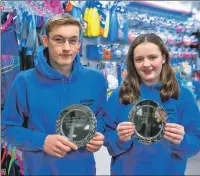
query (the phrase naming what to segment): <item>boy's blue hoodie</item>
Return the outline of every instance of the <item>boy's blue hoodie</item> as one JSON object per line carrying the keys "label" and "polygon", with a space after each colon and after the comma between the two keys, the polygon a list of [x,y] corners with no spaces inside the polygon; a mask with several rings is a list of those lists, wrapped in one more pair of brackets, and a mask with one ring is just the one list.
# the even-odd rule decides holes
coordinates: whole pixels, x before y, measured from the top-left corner
{"label": "boy's blue hoodie", "polygon": [[171,99],[166,102],[161,102],[159,89],[161,85],[157,84],[152,86],[148,86],[142,83],[140,89],[141,95],[140,100],[147,99],[155,101],[161,104],[161,106],[165,108],[168,117],[166,122],[173,123],[177,123],[182,125],[185,129],[185,133],[184,138],[180,144],[176,145],[171,143],[165,138],[161,139],[158,143],[150,145],[145,145],[139,142],[132,137],[130,141],[126,142],[120,141],[116,131],[117,125],[122,122],[128,121],[128,114],[134,104],[124,105],[119,103],[119,96],[120,88],[118,88],[113,92],[108,101],[107,106],[107,117],[104,119],[106,127],[105,136],[105,145],[108,149],[109,153],[112,157],[111,166],[111,174],[114,175],[183,175],[186,167],[187,158],[192,156],[196,154],[200,149],[200,113],[198,107],[194,98],[191,92],[186,88],[180,85],[180,95],[178,99],[179,100]]}
{"label": "boy's blue hoodie", "polygon": [[[81,65],[78,53],[73,64],[73,71],[69,77],[64,76],[49,66],[44,54],[44,47],[40,47],[35,58],[35,68],[21,72],[16,78],[10,90],[5,108],[2,114],[2,138],[9,143],[17,147],[22,149],[24,167],[25,171],[25,175],[95,175],[95,163],[93,153],[89,152],[85,148],[81,148],[77,151],[68,152],[64,158],[58,158],[50,155],[44,152],[43,146],[45,138],[50,134],[55,134],[56,121],[61,111],[70,104],[84,104],[91,108],[97,118],[97,128],[100,133],[103,129],[102,111],[103,112],[106,101],[106,90],[107,86],[103,75],[99,72]],[[23,124],[26,117],[28,120],[28,128],[23,128]]]}

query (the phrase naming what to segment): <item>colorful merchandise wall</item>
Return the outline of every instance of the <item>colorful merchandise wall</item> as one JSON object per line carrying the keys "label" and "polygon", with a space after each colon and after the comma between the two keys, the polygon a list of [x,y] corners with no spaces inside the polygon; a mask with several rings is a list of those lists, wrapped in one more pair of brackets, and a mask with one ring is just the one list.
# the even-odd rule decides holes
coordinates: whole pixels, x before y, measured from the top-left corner
{"label": "colorful merchandise wall", "polygon": [[[198,85],[199,79],[199,69],[198,65],[199,59],[199,26],[192,17],[192,13],[189,11],[177,10],[155,6],[150,3],[144,2],[133,2],[127,3],[122,1],[120,2],[116,2],[111,5],[109,3],[104,8],[97,3],[87,3],[85,13],[83,13],[83,19],[88,22],[89,30],[89,36],[86,31],[85,37],[86,55],[85,57],[89,64],[94,67],[96,61],[96,68],[101,69],[107,79],[108,83],[110,89],[114,88],[120,84],[126,74],[125,61],[129,45],[140,34],[153,32],[159,35],[165,42],[168,47],[171,57],[171,63],[174,69],[177,73],[177,78],[184,84],[189,87],[196,97],[196,99],[199,99]],[[98,36],[90,34],[90,28],[93,24],[92,23],[93,19],[88,19],[90,15],[96,7],[101,18],[106,22],[104,26],[100,23]],[[103,61],[103,63],[99,63],[99,61]],[[109,70],[113,70],[110,73]],[[107,28],[109,29],[107,33]]]}
{"label": "colorful merchandise wall", "polygon": [[[126,75],[126,69],[125,62],[128,49],[130,45],[138,35],[151,32],[158,34],[165,42],[169,50],[171,57],[171,64],[176,72],[180,82],[188,87],[193,93],[196,99],[200,101],[200,20],[196,16],[200,13],[198,7],[196,14],[190,10],[194,8],[194,4],[190,4],[191,8],[186,10],[169,7],[147,1],[88,1],[65,1],[53,0],[33,1],[28,0],[24,1],[2,1],[0,6],[1,14],[1,73],[1,107],[2,111],[6,101],[8,91],[16,76],[19,72],[34,67],[34,56],[37,49],[42,43],[41,38],[45,33],[45,23],[49,17],[59,13],[68,13],[80,20],[84,31],[81,33],[82,43],[80,53],[82,63],[86,66],[96,68],[102,71],[108,83],[108,93],[120,85]],[[20,149],[13,148],[12,146],[2,143],[1,149],[2,153],[1,159],[2,175],[23,175],[23,167]],[[195,7],[200,6],[200,4],[195,4]],[[190,5],[186,3],[182,5]]]}

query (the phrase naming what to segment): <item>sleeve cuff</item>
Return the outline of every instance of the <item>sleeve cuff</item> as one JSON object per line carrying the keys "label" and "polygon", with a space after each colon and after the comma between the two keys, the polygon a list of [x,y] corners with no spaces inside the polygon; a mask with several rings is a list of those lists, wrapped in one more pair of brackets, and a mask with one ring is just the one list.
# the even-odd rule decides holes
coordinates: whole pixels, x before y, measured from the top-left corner
{"label": "sleeve cuff", "polygon": [[171,142],[171,147],[176,149],[176,148],[181,150],[185,150],[184,149],[187,139],[187,134],[185,134],[183,139],[180,144],[172,144]]}
{"label": "sleeve cuff", "polygon": [[118,136],[118,139],[116,143],[116,145],[120,148],[118,149],[125,150],[129,149],[133,142],[134,138],[135,137],[131,137],[131,139],[129,141],[125,142],[120,140]]}
{"label": "sleeve cuff", "polygon": [[38,135],[37,136],[34,142],[35,142],[36,146],[36,148],[38,148],[40,150],[44,150],[44,142],[47,136],[47,134],[43,133],[42,133]]}

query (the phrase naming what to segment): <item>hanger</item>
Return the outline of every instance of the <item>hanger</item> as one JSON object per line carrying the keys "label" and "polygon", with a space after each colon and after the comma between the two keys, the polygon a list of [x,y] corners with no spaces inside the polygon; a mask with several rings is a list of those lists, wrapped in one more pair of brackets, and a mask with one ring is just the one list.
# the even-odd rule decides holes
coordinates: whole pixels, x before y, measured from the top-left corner
{"label": "hanger", "polygon": [[13,8],[8,7],[0,6],[0,11],[5,12],[13,12]]}
{"label": "hanger", "polygon": [[10,12],[10,15],[6,22],[1,26],[1,32],[5,31],[5,29],[6,31],[8,27],[11,22],[12,22],[14,14],[13,16],[13,12]]}

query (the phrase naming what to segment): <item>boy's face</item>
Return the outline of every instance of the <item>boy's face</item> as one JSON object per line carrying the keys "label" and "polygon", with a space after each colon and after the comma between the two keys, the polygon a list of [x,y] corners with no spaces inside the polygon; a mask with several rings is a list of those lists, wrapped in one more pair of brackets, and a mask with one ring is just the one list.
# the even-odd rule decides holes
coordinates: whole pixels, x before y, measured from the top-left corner
{"label": "boy's face", "polygon": [[45,47],[48,47],[50,60],[53,65],[58,68],[64,67],[67,66],[67,67],[72,65],[78,51],[79,51],[80,45],[80,34],[79,27],[75,25],[56,25],[58,26],[54,26],[52,30],[50,31],[48,36],[44,36],[43,38],[43,42]]}

